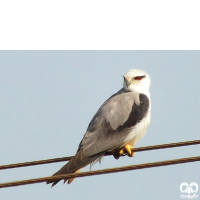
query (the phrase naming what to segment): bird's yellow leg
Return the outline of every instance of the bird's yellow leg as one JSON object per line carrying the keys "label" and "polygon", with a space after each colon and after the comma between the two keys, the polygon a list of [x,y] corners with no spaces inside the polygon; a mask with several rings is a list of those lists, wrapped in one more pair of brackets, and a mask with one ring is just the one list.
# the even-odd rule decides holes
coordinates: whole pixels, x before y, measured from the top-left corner
{"label": "bird's yellow leg", "polygon": [[126,147],[124,147],[128,153],[129,155],[129,156],[133,157],[135,153],[136,152],[133,152],[134,147],[128,144],[126,145],[124,146]]}

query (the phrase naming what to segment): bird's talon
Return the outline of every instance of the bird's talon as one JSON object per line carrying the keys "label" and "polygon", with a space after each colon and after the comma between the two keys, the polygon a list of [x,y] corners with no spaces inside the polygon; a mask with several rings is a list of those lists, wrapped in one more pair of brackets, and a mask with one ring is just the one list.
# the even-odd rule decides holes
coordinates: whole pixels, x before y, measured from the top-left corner
{"label": "bird's talon", "polygon": [[135,153],[133,150],[135,148],[128,144],[124,146],[126,147],[125,148],[129,155],[127,156],[132,157],[133,157]]}
{"label": "bird's talon", "polygon": [[123,155],[124,154],[124,150],[126,149],[122,148],[119,152],[120,155]]}

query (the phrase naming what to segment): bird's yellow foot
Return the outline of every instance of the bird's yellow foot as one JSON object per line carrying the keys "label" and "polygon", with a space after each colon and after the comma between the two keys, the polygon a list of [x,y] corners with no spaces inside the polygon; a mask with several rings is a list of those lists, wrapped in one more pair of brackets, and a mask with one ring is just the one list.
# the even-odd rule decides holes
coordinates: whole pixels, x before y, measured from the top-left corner
{"label": "bird's yellow foot", "polygon": [[[128,144],[126,145],[125,145],[124,149],[125,147],[125,149],[128,153],[129,157],[133,157],[135,153],[134,150],[133,152],[134,147]],[[120,149],[120,151],[121,151],[121,150]]]}
{"label": "bird's yellow foot", "polygon": [[119,152],[119,155],[123,155],[125,150],[124,146]]}
{"label": "bird's yellow foot", "polygon": [[125,154],[127,151],[128,155],[128,156],[133,157],[135,153],[134,153],[133,149],[135,149],[130,145],[128,144],[126,145],[122,148],[119,150],[119,155],[121,156]]}
{"label": "bird's yellow foot", "polygon": [[111,151],[111,152],[115,158],[116,159],[118,160],[120,157],[125,155],[125,153],[129,153],[128,154],[129,157],[133,157],[135,153],[133,150],[134,148],[130,145],[128,144],[126,145],[119,150],[114,149],[114,150]]}

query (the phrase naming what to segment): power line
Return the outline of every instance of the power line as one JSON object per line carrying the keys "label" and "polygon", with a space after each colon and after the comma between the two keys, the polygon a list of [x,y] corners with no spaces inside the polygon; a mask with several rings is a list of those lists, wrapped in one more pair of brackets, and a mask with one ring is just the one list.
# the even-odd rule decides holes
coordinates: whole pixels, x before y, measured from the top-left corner
{"label": "power line", "polygon": [[4,183],[0,184],[0,188],[10,187],[24,185],[38,183],[44,182],[52,180],[59,180],[69,178],[73,178],[90,176],[97,175],[113,173],[126,171],[140,169],[156,167],[163,166],[178,164],[191,162],[200,161],[200,156],[196,156],[198,157],[193,157],[177,159],[164,161],[158,162],[148,163],[136,165],[132,165],[123,167],[113,168],[101,170],[92,171],[77,173],[70,174],[64,175],[55,176],[39,178],[26,180],[11,182]]}
{"label": "power line", "polygon": [[[65,157],[50,159],[35,161],[21,163],[5,165],[0,166],[0,170],[7,169],[23,167],[37,165],[52,163],[59,162],[68,161],[73,157],[71,156],[69,157]],[[134,148],[134,152],[138,152],[152,150],[161,149],[177,147],[185,146],[194,145],[200,144],[200,140],[192,140],[194,141],[190,141],[175,143],[163,144],[159,145],[149,146],[144,147]],[[112,155],[112,154],[108,152],[105,156],[107,156]]]}
{"label": "power line", "polygon": [[36,161],[32,161],[28,162],[20,163],[5,165],[0,166],[0,170],[7,169],[15,168],[24,167],[36,165],[46,164],[58,162],[69,161],[73,156],[69,157],[65,157],[59,158],[49,159]]}

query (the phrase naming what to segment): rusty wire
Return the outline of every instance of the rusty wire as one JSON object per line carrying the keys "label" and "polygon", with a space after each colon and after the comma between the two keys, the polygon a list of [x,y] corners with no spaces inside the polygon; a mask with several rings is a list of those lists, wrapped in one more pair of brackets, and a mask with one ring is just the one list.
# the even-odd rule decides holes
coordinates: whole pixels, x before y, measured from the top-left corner
{"label": "rusty wire", "polygon": [[163,166],[178,164],[191,162],[200,161],[200,156],[196,156],[198,157],[193,157],[177,159],[164,161],[149,163],[142,164],[136,165],[132,165],[123,167],[113,168],[101,170],[92,171],[77,173],[62,175],[47,177],[32,179],[19,181],[11,182],[4,183],[0,184],[0,188],[10,187],[24,185],[37,183],[46,182],[52,180],[59,180],[69,178],[74,178],[90,176],[97,175],[113,173],[126,171],[140,169],[156,167]]}
{"label": "rusty wire", "polygon": [[[65,157],[50,159],[35,161],[21,163],[13,164],[4,165],[0,166],[0,170],[7,169],[23,167],[37,165],[52,163],[59,162],[68,161],[73,157],[71,156],[69,157]],[[149,146],[144,147],[134,148],[134,152],[138,152],[152,150],[161,149],[177,147],[185,146],[194,145],[200,144],[200,140],[192,140],[194,141],[190,141],[175,143],[163,144],[159,145]],[[112,154],[108,152],[105,156],[107,156],[112,155]]]}

